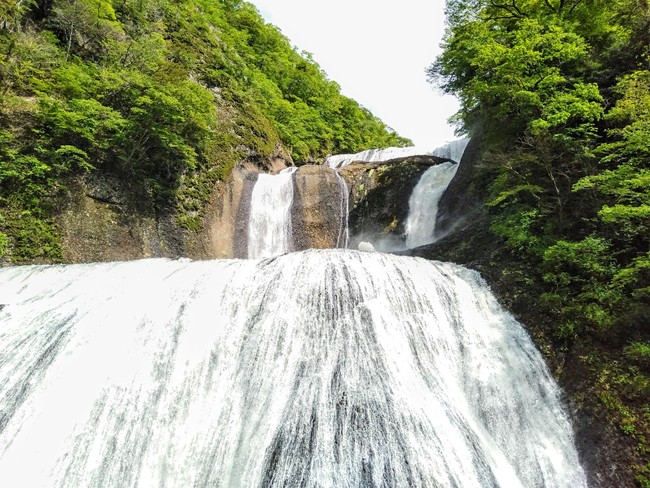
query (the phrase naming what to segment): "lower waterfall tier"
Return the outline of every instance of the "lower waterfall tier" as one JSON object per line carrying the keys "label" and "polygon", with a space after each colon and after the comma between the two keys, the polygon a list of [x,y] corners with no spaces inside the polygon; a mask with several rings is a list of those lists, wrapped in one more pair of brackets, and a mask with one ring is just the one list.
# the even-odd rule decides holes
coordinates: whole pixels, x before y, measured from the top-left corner
{"label": "lower waterfall tier", "polygon": [[262,260],[196,262],[161,260],[68,266],[0,268],[0,437],[0,479],[5,486],[56,487],[214,486],[221,487],[583,487],[587,484],[574,447],[571,426],[559,400],[560,393],[529,337],[515,320],[500,307],[478,274],[458,266],[412,258],[343,250],[309,251]]}

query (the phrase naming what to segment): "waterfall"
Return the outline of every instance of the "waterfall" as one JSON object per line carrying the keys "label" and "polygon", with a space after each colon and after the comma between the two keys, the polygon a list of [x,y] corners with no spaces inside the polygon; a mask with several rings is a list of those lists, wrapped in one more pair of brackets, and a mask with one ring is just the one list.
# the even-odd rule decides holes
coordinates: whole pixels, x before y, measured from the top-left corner
{"label": "waterfall", "polygon": [[455,164],[447,162],[430,167],[420,178],[409,199],[409,211],[405,226],[406,242],[406,248],[412,248],[434,242],[442,236],[436,234],[435,228],[438,211],[438,205],[449,184],[455,175],[469,139],[460,139],[451,142],[432,151],[430,154],[457,162]]}
{"label": "waterfall", "polygon": [[570,423],[560,401],[560,393],[540,355],[519,323],[501,308],[477,273],[458,266],[413,258],[345,250],[312,250],[261,260],[191,262],[187,260],[146,260],[124,263],[60,266],[32,266],[0,269],[0,387],[0,479],[5,487],[290,487],[528,487],[579,488],[587,486],[574,446]]}
{"label": "waterfall", "polygon": [[430,155],[437,156],[443,158],[449,159],[455,162],[460,163],[465,150],[469,142],[469,138],[465,138],[463,139],[458,139],[450,142],[431,151]]}
{"label": "waterfall", "polygon": [[[429,168],[421,177],[409,199],[409,212],[405,224],[405,242],[407,249],[434,242],[442,236],[436,235],[435,228],[439,201],[455,174],[466,147],[470,139],[459,139],[432,150],[426,150],[416,147],[375,149],[355,154],[347,154],[332,156],[325,161],[325,165],[335,169],[341,168],[355,161],[366,162],[380,162],[405,157],[419,155],[431,155],[451,160],[456,163],[445,162]],[[362,241],[365,249],[374,249],[376,242],[376,236],[366,236],[371,242]],[[395,249],[395,243],[383,244],[380,239],[378,249]]]}
{"label": "waterfall", "polygon": [[340,206],[340,228],[336,246],[338,248],[347,248],[349,244],[349,192],[348,187],[343,177],[334,169],[338,181],[341,193]]}
{"label": "waterfall", "polygon": [[348,165],[354,162],[383,162],[399,158],[426,155],[436,156],[454,161],[459,162],[470,139],[466,138],[452,141],[432,150],[426,148],[414,146],[398,148],[399,147],[392,147],[380,149],[372,149],[354,154],[343,154],[331,156],[326,159],[324,163],[327,166],[335,169],[339,169]]}
{"label": "waterfall", "polygon": [[430,167],[420,178],[409,199],[409,211],[405,226],[407,248],[412,248],[434,242],[440,237],[435,234],[435,226],[438,210],[438,204],[444,192],[457,171],[458,164],[446,162]]}
{"label": "waterfall", "polygon": [[373,149],[354,154],[343,154],[331,156],[327,158],[324,164],[332,168],[339,169],[350,164],[355,161],[364,162],[381,162],[404,157],[427,154],[427,151],[416,147],[406,147],[402,148],[394,147]]}
{"label": "waterfall", "polygon": [[254,258],[271,257],[291,251],[292,238],[291,233],[291,207],[293,199],[293,174],[297,168],[291,167],[283,170],[276,175],[260,174],[252,192],[249,224],[248,229],[248,258]]}

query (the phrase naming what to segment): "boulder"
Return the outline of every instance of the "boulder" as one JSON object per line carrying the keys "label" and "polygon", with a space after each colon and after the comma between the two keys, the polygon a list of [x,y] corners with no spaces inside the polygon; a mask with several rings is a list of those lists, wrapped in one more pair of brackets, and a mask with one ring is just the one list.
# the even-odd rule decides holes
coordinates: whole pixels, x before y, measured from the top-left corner
{"label": "boulder", "polygon": [[292,226],[293,242],[295,250],[314,248],[320,249],[340,247],[344,246],[346,218],[346,189],[344,183],[333,169],[320,165],[305,165],[298,168],[294,176],[294,195],[291,213],[292,217]]}

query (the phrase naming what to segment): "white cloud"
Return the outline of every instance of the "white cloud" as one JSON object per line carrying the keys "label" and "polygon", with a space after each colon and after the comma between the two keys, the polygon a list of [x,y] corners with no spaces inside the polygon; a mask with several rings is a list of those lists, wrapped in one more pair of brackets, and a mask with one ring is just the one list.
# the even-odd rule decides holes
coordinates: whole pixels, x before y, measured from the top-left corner
{"label": "white cloud", "polygon": [[361,103],[402,135],[410,138],[418,145],[433,147],[454,138],[453,130],[445,121],[458,109],[458,102],[452,97],[442,96],[426,81],[425,70],[440,51],[439,44],[444,31],[444,0],[404,0],[398,3],[392,0],[252,0],[266,20],[277,26],[299,49],[310,52],[330,78],[341,85],[343,93]]}

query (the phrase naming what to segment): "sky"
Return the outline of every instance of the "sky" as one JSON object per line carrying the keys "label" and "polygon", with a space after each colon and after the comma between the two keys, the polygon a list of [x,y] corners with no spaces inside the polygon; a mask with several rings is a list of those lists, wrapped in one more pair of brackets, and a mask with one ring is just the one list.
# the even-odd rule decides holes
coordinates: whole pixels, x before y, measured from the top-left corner
{"label": "sky", "polygon": [[455,138],[453,129],[446,120],[458,110],[458,103],[452,96],[444,96],[426,80],[425,70],[440,52],[440,44],[444,31],[444,0],[316,0],[248,0],[255,5],[266,20],[279,28],[299,50],[310,52],[329,78],[340,84],[343,94],[356,100],[403,136],[412,139],[416,145],[432,149]]}

